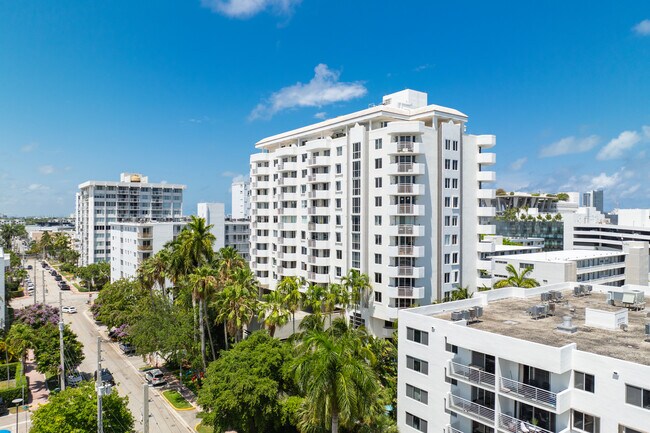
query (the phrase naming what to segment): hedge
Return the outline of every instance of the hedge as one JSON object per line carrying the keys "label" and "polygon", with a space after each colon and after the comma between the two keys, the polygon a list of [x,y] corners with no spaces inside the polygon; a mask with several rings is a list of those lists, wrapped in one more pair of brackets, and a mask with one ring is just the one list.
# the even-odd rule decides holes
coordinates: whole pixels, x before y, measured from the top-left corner
{"label": "hedge", "polygon": [[[16,377],[16,373],[18,369],[21,364],[20,362],[13,362],[8,364],[9,365],[9,379],[13,379]],[[7,376],[7,363],[2,363],[4,364],[0,364],[0,382],[7,379],[6,374]]]}
{"label": "hedge", "polygon": [[10,299],[22,297],[24,296],[24,291],[22,290],[16,290],[14,291],[10,291],[9,294]]}
{"label": "hedge", "polygon": [[[13,400],[17,398],[22,398],[23,392],[23,387],[24,385],[25,392],[29,394],[29,388],[27,379],[23,372],[21,363],[11,363],[10,366],[10,378],[11,374],[12,364],[17,364],[17,365],[14,371],[14,376],[17,377],[15,382],[15,386],[11,388],[0,389],[0,397],[6,403],[4,404],[8,404]],[[0,368],[4,367],[6,373],[6,364],[0,367]],[[28,399],[26,394],[26,399]]]}

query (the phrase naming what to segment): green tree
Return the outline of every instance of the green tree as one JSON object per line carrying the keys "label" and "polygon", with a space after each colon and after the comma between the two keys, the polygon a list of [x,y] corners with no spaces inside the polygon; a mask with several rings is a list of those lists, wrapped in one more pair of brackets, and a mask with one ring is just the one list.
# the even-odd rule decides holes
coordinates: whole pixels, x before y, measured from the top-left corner
{"label": "green tree", "polygon": [[116,327],[126,324],[130,324],[129,319],[137,305],[140,299],[144,298],[147,294],[139,285],[136,281],[124,279],[121,279],[111,283],[106,284],[100,292],[94,302],[92,309],[96,319],[100,321],[109,327]]}
{"label": "green tree", "polygon": [[[212,267],[205,265],[196,269],[195,273],[191,274],[189,277],[192,290],[192,295],[194,300],[198,300],[199,326],[200,331],[201,353],[204,371],[207,366],[206,358],[205,339],[205,332],[206,324],[205,319],[208,315],[207,313],[206,302],[216,290],[218,283],[216,272]],[[214,345],[210,333],[210,342],[214,360],[216,357],[214,353]],[[211,329],[208,327],[209,334]]]}
{"label": "green tree", "polygon": [[[35,359],[37,366],[37,371],[45,374],[54,375],[59,373],[61,364],[60,361],[59,330],[57,326],[48,323],[40,328],[35,333],[36,337],[34,345],[35,349]],[[75,333],[70,329],[69,325],[65,325],[63,338],[65,349],[65,367],[66,373],[76,370],[84,358],[83,349],[83,345],[79,342]]]}
{"label": "green tree", "polygon": [[24,225],[17,223],[8,223],[0,225],[0,243],[2,247],[8,250],[12,248],[12,240],[15,238],[20,238],[24,239],[28,236]]}
{"label": "green tree", "polygon": [[199,393],[198,402],[206,412],[203,423],[215,427],[215,432],[221,433],[230,430],[246,433],[262,432],[269,433],[294,432],[284,414],[283,402],[291,390],[292,382],[285,372],[287,363],[292,359],[292,351],[289,345],[272,337],[264,330],[255,332],[245,340],[233,346],[231,350],[223,351],[218,359],[209,365],[204,383]]}
{"label": "green tree", "polygon": [[344,320],[338,318],[327,331],[307,331],[297,349],[297,356],[292,365],[297,386],[305,398],[300,411],[301,416],[299,427],[302,432],[314,432],[331,429],[331,433],[338,433],[339,427],[352,428],[358,423],[368,423],[379,411],[381,386],[378,378],[371,366],[372,353],[365,347],[359,333],[348,327]]}
{"label": "green tree", "polygon": [[249,323],[257,315],[258,309],[258,294],[259,290],[257,284],[254,274],[247,268],[235,270],[232,279],[224,289],[215,296],[215,304],[217,311],[217,321],[225,323],[226,341],[227,347],[228,334],[234,338],[236,343],[240,340],[242,328]]}
{"label": "green tree", "polygon": [[506,266],[506,270],[510,276],[506,279],[498,280],[494,285],[495,289],[506,287],[515,287],[528,288],[537,287],[540,285],[538,281],[527,276],[534,270],[529,266],[519,273],[511,263]]}
{"label": "green tree", "polygon": [[30,349],[34,349],[35,341],[35,331],[29,326],[22,323],[13,323],[7,334],[5,340],[8,346],[12,348],[12,350],[20,359],[23,366],[23,371],[24,371],[27,352]]}
{"label": "green tree", "polygon": [[332,321],[332,317],[333,313],[338,304],[345,308],[348,306],[350,298],[349,293],[341,284],[336,283],[332,283],[327,286],[323,299],[323,305],[325,313],[329,316],[329,322],[331,327]]}
{"label": "green tree", "polygon": [[568,201],[569,199],[569,195],[566,193],[558,193],[556,197],[557,197],[558,200],[563,201]]}
{"label": "green tree", "polygon": [[262,301],[259,306],[258,318],[262,321],[268,330],[271,337],[275,336],[276,329],[288,323],[291,313],[286,306],[281,293],[277,290],[269,293],[264,296]]}
{"label": "green tree", "polygon": [[471,298],[473,294],[470,292],[469,287],[465,286],[467,287],[457,287],[451,294],[451,300],[453,301],[467,299]]}
{"label": "green tree", "polygon": [[87,266],[77,268],[75,275],[82,280],[82,284],[90,290],[98,290],[104,287],[110,280],[110,264],[106,262],[100,263],[93,263]]}
{"label": "green tree", "polygon": [[282,295],[285,304],[287,308],[291,313],[292,317],[293,334],[296,334],[295,319],[295,314],[300,308],[302,304],[304,296],[300,291],[300,289],[302,282],[298,277],[292,276],[285,276],[278,284],[276,288]]}
{"label": "green tree", "polygon": [[343,286],[349,291],[351,300],[354,305],[356,310],[360,312],[360,304],[363,299],[367,299],[367,295],[372,289],[368,275],[362,273],[355,269],[350,269],[345,277],[343,277],[342,282]]}
{"label": "green tree", "polygon": [[308,307],[312,310],[312,314],[316,315],[320,318],[323,314],[323,312],[327,290],[324,286],[314,283],[309,283],[307,289],[305,293],[303,302],[304,306]]}
{"label": "green tree", "polygon": [[[97,431],[97,395],[93,382],[83,382],[79,387],[70,388],[50,397],[48,404],[40,405],[32,415],[32,426],[29,433],[84,433]],[[134,419],[128,408],[128,398],[119,396],[114,388],[111,394],[103,397],[102,401],[104,414],[103,420],[104,431],[114,433],[130,433],[135,432],[134,425]]]}

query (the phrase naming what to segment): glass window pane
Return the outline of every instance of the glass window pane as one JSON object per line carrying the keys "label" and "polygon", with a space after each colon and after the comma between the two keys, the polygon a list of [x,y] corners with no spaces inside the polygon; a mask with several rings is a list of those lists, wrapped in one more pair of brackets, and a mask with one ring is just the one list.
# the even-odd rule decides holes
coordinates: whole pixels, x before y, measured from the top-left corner
{"label": "glass window pane", "polygon": [[641,389],[633,386],[627,385],[626,388],[626,403],[642,407],[642,398]]}

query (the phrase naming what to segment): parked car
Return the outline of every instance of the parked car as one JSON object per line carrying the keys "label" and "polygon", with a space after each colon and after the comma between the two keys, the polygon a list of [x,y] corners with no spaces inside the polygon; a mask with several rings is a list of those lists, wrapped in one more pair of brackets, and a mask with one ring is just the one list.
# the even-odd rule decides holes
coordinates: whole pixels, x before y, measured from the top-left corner
{"label": "parked car", "polygon": [[65,313],[73,314],[77,313],[77,311],[76,307],[72,306],[65,306],[63,307],[62,308],[62,312]]}
{"label": "parked car", "polygon": [[62,281],[62,277],[60,275],[56,275],[55,278],[56,281]]}
{"label": "parked car", "polygon": [[53,269],[51,269],[49,273],[53,276],[57,274],[57,272]]}
{"label": "parked car", "polygon": [[145,374],[145,378],[147,382],[153,386],[166,384],[166,381],[164,375],[162,371],[158,369],[154,369],[147,371]]}
{"label": "parked car", "polygon": [[75,387],[79,385],[83,380],[83,378],[79,372],[75,371],[74,373],[68,374],[66,378],[66,382],[67,386],[71,387]]}
{"label": "parked car", "polygon": [[42,267],[44,268],[48,267],[47,263],[44,261],[42,261],[41,264]]}
{"label": "parked car", "polygon": [[69,285],[67,283],[63,282],[62,281],[59,285],[60,290],[71,290]]}
{"label": "parked car", "polygon": [[28,270],[32,270],[33,268],[33,266],[31,265],[27,265],[26,269]]}
{"label": "parked car", "polygon": [[120,344],[119,342],[119,347],[122,351],[123,353],[128,355],[129,354],[135,353],[135,348],[131,343],[125,342],[121,342]]}
{"label": "parked car", "polygon": [[[112,385],[116,385],[112,374],[108,368],[102,368],[101,371],[101,379],[102,383],[108,383]],[[95,371],[94,375],[94,379],[97,380],[97,371]]]}

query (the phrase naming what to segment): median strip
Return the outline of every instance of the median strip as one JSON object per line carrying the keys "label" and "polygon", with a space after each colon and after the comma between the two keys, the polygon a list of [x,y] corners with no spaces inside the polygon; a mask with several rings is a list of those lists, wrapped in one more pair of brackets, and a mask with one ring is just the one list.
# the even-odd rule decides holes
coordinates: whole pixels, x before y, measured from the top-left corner
{"label": "median strip", "polygon": [[172,390],[167,390],[162,392],[162,394],[167,401],[169,403],[177,410],[193,410],[194,408],[191,403],[188,402],[178,391]]}

